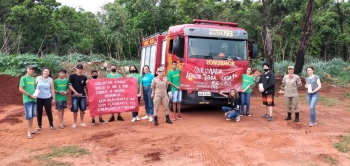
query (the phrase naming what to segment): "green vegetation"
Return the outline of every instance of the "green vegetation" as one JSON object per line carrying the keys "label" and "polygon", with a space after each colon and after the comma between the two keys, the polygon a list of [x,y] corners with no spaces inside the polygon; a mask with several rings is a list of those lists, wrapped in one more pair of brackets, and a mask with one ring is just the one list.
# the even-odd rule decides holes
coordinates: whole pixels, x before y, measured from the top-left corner
{"label": "green vegetation", "polygon": [[320,96],[319,99],[320,104],[325,105],[331,107],[338,105],[336,104],[339,103],[339,99],[335,98],[333,98],[325,96]]}
{"label": "green vegetation", "polygon": [[33,156],[32,158],[39,161],[42,164],[40,165],[51,166],[70,166],[74,164],[68,162],[64,162],[53,160],[53,158],[59,158],[68,157],[72,157],[77,158],[84,155],[89,154],[88,150],[75,146],[66,146],[58,147],[54,146],[56,147],[48,147],[53,150],[49,153]]}
{"label": "green vegetation", "polygon": [[333,143],[333,146],[341,152],[345,153],[350,152],[350,136],[346,136],[342,135],[341,138],[341,140],[339,142]]}
{"label": "green vegetation", "polygon": [[325,159],[325,161],[331,165],[337,165],[338,164],[337,160],[332,157],[333,156],[327,155]]}

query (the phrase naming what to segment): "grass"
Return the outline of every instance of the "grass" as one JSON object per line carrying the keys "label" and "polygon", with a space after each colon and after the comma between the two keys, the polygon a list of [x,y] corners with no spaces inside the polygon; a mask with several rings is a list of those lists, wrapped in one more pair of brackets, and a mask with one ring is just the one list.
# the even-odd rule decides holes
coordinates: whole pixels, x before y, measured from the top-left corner
{"label": "grass", "polygon": [[310,163],[306,166],[320,166],[318,164]]}
{"label": "grass", "polygon": [[75,158],[88,154],[89,154],[88,150],[81,148],[77,146],[65,146],[59,147],[56,146],[52,147],[48,147],[53,150],[49,153],[33,156],[32,158],[41,162],[41,165],[50,166],[70,166],[74,164],[68,162],[64,162],[53,160],[53,158],[73,157]]}
{"label": "grass", "polygon": [[341,152],[345,153],[350,152],[350,136],[347,136],[341,135],[342,140],[338,142],[334,143],[333,142],[333,146]]}
{"label": "grass", "polygon": [[338,161],[337,163],[337,160],[332,157],[333,156],[327,155],[327,158],[326,156],[325,161],[331,165],[337,165]]}
{"label": "grass", "polygon": [[339,100],[338,99],[324,96],[320,96],[319,99],[320,104],[325,105],[331,107],[336,106],[339,102]]}

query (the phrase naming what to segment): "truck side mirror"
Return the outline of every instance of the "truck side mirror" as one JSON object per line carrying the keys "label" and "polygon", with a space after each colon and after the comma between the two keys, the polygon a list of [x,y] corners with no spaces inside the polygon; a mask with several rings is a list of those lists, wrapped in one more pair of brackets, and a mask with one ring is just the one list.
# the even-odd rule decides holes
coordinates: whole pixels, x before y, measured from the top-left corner
{"label": "truck side mirror", "polygon": [[251,59],[255,59],[257,57],[258,51],[257,45],[255,43],[251,43],[253,44],[250,44],[250,50],[249,55]]}
{"label": "truck side mirror", "polygon": [[173,40],[173,55],[174,53],[177,57],[182,58],[184,57],[184,38],[182,37],[177,37],[177,38]]}

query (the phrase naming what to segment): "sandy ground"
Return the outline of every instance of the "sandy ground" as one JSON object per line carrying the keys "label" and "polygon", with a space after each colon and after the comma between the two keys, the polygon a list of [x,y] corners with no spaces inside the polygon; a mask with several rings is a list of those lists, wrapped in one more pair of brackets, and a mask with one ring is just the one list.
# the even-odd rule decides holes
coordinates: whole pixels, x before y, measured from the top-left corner
{"label": "sandy ground", "polygon": [[[91,126],[87,111],[85,121],[89,126],[74,129],[70,127],[73,122],[72,113],[66,110],[65,123],[69,125],[64,129],[58,128],[58,120],[57,111],[53,111],[56,130],[50,130],[47,118],[43,116],[43,128],[40,134],[33,135],[33,140],[26,139],[26,124],[22,105],[8,105],[0,107],[0,165],[40,165],[40,162],[32,157],[38,154],[42,154],[53,146],[61,146],[74,145],[88,149],[89,154],[76,158],[72,157],[53,158],[58,161],[70,162],[77,166],[96,165],[144,165],[161,166],[165,165],[176,166],[188,165],[195,166],[221,165],[254,166],[268,166],[272,165],[281,166],[301,166],[330,165],[329,159],[332,159],[342,166],[350,165],[350,158],[348,153],[342,153],[333,147],[333,143],[340,140],[340,135],[349,135],[350,109],[350,99],[343,97],[348,89],[330,86],[327,90],[322,91],[321,97],[332,94],[337,105],[332,107],[320,102],[317,106],[317,120],[318,124],[314,127],[308,127],[309,117],[308,107],[304,96],[300,97],[301,113],[299,123],[284,120],[286,114],[284,102],[284,98],[280,96],[275,98],[274,121],[270,122],[260,117],[265,113],[265,109],[262,105],[260,97],[251,97],[251,117],[242,117],[240,122],[226,121],[224,115],[220,108],[186,107],[183,111],[183,116],[187,119],[175,121],[172,125],[166,124],[164,114],[160,114],[160,124],[156,127],[150,122],[144,120],[131,123],[131,113],[123,113],[124,122],[119,121]],[[140,116],[144,115],[144,107],[140,106]],[[105,114],[104,121],[108,120],[109,116]]]}

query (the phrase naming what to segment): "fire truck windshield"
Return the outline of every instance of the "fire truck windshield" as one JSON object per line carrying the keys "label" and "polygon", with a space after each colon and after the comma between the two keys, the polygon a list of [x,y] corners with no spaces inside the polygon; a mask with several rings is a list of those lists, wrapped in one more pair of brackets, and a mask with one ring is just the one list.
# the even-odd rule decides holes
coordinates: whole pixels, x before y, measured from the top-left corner
{"label": "fire truck windshield", "polygon": [[188,58],[210,59],[236,60],[245,60],[247,59],[246,52],[246,41],[242,40],[222,39],[205,38],[195,37],[189,37],[188,46]]}

